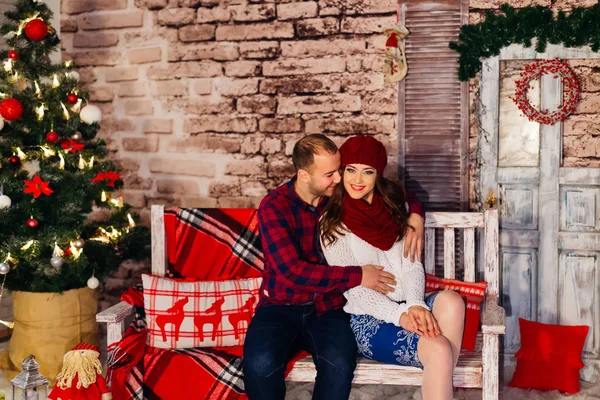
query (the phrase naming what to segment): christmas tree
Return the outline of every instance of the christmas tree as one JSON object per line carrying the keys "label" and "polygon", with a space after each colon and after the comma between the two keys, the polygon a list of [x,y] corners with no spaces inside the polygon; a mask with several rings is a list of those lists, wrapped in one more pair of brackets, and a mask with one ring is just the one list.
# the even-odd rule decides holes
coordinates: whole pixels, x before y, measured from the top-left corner
{"label": "christmas tree", "polygon": [[[94,288],[126,259],[147,257],[149,237],[147,228],[137,226],[127,204],[123,204],[122,189],[123,183],[114,165],[108,160],[105,142],[96,138],[101,118],[100,108],[88,103],[88,94],[78,88],[78,76],[71,61],[52,64],[47,54],[58,50],[59,38],[51,24],[52,12],[42,1],[18,0],[15,10],[4,13],[8,22],[2,26],[0,32],[7,40],[9,50],[0,51],[0,99],[0,235],[0,272],[8,289],[33,292],[59,292],[87,286]],[[101,222],[88,216],[96,209],[110,210]]]}

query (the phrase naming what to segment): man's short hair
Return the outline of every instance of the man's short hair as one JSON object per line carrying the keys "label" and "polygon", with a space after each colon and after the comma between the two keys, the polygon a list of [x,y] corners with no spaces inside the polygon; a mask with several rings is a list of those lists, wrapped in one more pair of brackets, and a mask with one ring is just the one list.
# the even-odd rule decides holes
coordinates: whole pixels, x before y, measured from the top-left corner
{"label": "man's short hair", "polygon": [[326,153],[334,155],[338,150],[336,144],[329,138],[322,134],[310,134],[305,136],[296,143],[293,150],[292,157],[293,164],[296,172],[301,169],[309,171],[314,162],[314,155]]}

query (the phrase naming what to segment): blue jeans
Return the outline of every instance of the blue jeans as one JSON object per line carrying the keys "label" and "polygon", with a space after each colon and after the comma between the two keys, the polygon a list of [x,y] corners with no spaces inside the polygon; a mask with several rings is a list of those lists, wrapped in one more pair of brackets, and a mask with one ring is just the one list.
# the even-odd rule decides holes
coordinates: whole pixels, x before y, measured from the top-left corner
{"label": "blue jeans", "polygon": [[258,307],[248,329],[244,345],[244,357],[243,364],[245,388],[249,400],[284,400],[286,390],[284,376],[287,363],[299,350],[306,350],[311,354],[315,363],[317,374],[313,395],[314,400],[349,399],[356,361],[357,347],[355,337],[349,323],[349,316],[342,309],[329,311],[318,317],[314,305],[293,306],[289,305],[267,305]]}

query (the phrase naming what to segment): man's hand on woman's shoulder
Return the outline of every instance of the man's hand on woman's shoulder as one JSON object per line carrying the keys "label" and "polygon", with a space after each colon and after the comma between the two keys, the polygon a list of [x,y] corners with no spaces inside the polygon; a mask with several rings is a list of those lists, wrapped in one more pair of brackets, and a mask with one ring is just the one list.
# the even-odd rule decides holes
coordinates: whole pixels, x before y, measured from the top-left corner
{"label": "man's hand on woman's shoulder", "polygon": [[415,258],[422,262],[422,255],[424,244],[424,219],[419,214],[411,213],[408,219],[408,229],[406,230],[403,256],[406,258],[410,255],[411,262],[415,262]]}

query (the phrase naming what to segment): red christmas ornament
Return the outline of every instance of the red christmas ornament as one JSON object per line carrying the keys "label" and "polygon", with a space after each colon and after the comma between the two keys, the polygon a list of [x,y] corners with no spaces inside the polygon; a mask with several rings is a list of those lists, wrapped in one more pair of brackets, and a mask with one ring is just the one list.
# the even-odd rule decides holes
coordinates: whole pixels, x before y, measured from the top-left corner
{"label": "red christmas ornament", "polygon": [[67,97],[67,102],[71,104],[73,104],[77,103],[78,100],[78,96],[76,94],[72,93],[70,93]]}
{"label": "red christmas ornament", "polygon": [[[556,59],[550,60],[539,60],[525,66],[525,71],[520,74],[521,78],[515,82],[516,86],[514,97],[511,98],[528,119],[542,124],[553,125],[558,122],[563,122],[575,109],[579,101],[581,89],[578,77],[565,60]],[[537,110],[532,106],[527,98],[527,93],[530,88],[530,82],[539,79],[542,75],[552,73],[555,79],[562,75],[562,79],[564,98],[563,103],[554,111],[550,113],[548,110]]]}
{"label": "red christmas ornament", "polygon": [[39,41],[45,38],[48,32],[48,27],[42,19],[37,18],[30,21],[26,24],[24,29],[26,36],[30,39],[35,41]]}
{"label": "red christmas ornament", "polygon": [[0,114],[2,118],[8,121],[14,121],[18,119],[22,116],[23,112],[23,107],[22,103],[18,100],[13,98],[9,98],[4,100],[0,104]]}
{"label": "red christmas ornament", "polygon": [[26,223],[27,227],[31,228],[32,229],[37,229],[39,225],[39,223],[36,219],[32,218],[29,218]]}
{"label": "red christmas ornament", "polygon": [[9,159],[10,164],[14,166],[19,166],[21,164],[21,160],[16,156],[11,156]]}
{"label": "red christmas ornament", "polygon": [[12,60],[17,60],[19,56],[18,52],[14,50],[10,50],[8,53],[8,58]]}
{"label": "red christmas ornament", "polygon": [[52,131],[48,132],[46,136],[46,140],[50,143],[55,143],[58,141],[59,137],[59,135],[55,132]]}

